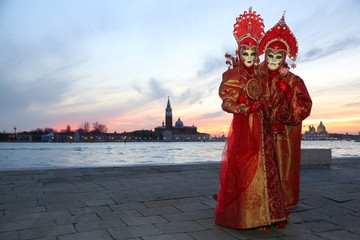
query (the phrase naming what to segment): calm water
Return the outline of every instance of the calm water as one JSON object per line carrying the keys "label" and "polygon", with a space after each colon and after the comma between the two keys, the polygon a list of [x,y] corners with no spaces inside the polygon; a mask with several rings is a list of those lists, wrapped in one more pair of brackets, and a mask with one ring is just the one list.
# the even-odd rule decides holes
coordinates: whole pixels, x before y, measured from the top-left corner
{"label": "calm water", "polygon": [[[212,162],[219,162],[221,158],[224,142],[165,142],[134,142],[122,143],[117,143],[13,143],[0,143],[0,169],[4,169],[17,168],[15,169],[46,167],[50,168],[59,167],[87,167],[110,166],[119,166],[159,164],[201,163]],[[302,141],[302,148],[331,148],[333,158],[350,157],[360,157],[360,143],[349,141]]]}

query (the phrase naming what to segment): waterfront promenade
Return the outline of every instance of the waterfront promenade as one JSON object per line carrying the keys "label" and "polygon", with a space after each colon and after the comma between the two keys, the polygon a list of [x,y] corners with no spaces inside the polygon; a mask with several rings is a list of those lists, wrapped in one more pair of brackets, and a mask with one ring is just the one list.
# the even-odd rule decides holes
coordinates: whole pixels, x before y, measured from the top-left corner
{"label": "waterfront promenade", "polygon": [[9,171],[0,171],[0,239],[85,240],[119,239],[136,240],[191,240],[276,239],[289,240],[306,239],[310,240],[333,239],[351,240],[360,238],[360,159],[334,159],[330,168],[301,168],[301,203],[290,216],[290,224],[284,229],[273,228],[272,232],[261,232],[257,230],[237,230],[214,225],[214,212],[215,202],[211,195],[217,192],[219,164],[199,164],[189,165],[89,168],[53,169]]}

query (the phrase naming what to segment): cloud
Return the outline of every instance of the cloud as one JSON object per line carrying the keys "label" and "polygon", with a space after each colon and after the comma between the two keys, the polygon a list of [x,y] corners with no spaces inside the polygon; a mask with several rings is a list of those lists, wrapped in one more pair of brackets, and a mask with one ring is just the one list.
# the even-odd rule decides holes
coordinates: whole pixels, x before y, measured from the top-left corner
{"label": "cloud", "polygon": [[205,114],[199,117],[198,119],[208,119],[220,117],[224,115],[224,111],[216,111],[216,112]]}
{"label": "cloud", "polygon": [[25,108],[28,104],[26,97],[25,97],[9,83],[8,82],[0,81],[0,94],[1,98],[0,105],[0,112],[1,110],[3,116],[1,117],[8,115],[9,113],[16,112]]}
{"label": "cloud", "polygon": [[358,81],[355,81],[351,82],[344,82],[343,84],[335,85],[330,86],[332,87],[322,88],[312,93],[317,96],[324,95],[332,95],[330,94],[338,95],[343,94],[348,95],[354,92],[356,94],[358,94],[358,89],[360,89],[360,82]]}
{"label": "cloud", "polygon": [[165,98],[163,97],[171,95],[171,91],[170,89],[165,87],[166,84],[165,84],[158,80],[154,78],[150,78],[145,84],[143,87],[139,82],[131,84],[131,87],[135,90],[138,95],[141,95],[141,98],[145,98],[146,100],[147,101],[156,100],[161,98]]}
{"label": "cloud", "polygon": [[205,77],[209,75],[215,71],[221,69],[225,69],[225,58],[217,56],[213,57],[209,57],[205,58],[204,62],[202,66],[198,72],[197,71],[197,76],[201,78],[201,77]]}
{"label": "cloud", "polygon": [[149,87],[149,96],[151,100],[155,100],[160,99],[167,95],[171,94],[171,92],[169,89],[165,88],[163,84],[160,83],[162,82],[155,80],[157,79],[151,78],[149,82],[148,81]]}
{"label": "cloud", "polygon": [[67,92],[70,88],[70,84],[65,80],[59,77],[53,76],[54,77],[42,78],[37,78],[30,82],[24,82],[20,85],[16,85],[8,82],[0,82],[0,93],[2,100],[0,104],[0,111],[8,113],[13,112],[24,111],[32,105],[35,104],[41,105],[44,110],[51,104],[61,101],[63,94]]}
{"label": "cloud", "polygon": [[187,104],[195,104],[199,103],[201,104],[204,97],[205,93],[204,89],[201,89],[194,87],[190,88],[188,88],[175,97],[175,99],[179,102]]}
{"label": "cloud", "polygon": [[299,57],[299,62],[305,62],[317,60],[321,58],[324,58],[332,55],[338,52],[343,51],[360,48],[360,38],[356,37],[350,37],[339,41],[335,42],[330,45],[330,46],[322,48],[316,47],[313,48],[306,52],[303,56]]}
{"label": "cloud", "polygon": [[320,48],[314,48],[310,50],[306,53],[305,54],[305,58],[312,59],[310,58],[314,58],[322,54],[323,54],[323,52],[324,50]]}
{"label": "cloud", "polygon": [[346,107],[360,107],[360,102],[355,102],[353,103],[349,103],[342,106]]}
{"label": "cloud", "polygon": [[0,109],[3,112],[21,112],[26,111],[31,105],[41,105],[41,109],[46,109],[52,104],[60,102],[67,97],[76,82],[74,75],[74,69],[82,65],[88,61],[88,56],[81,54],[69,44],[50,36],[45,38],[36,40],[32,39],[27,40],[22,38],[12,39],[10,34],[0,40],[0,51],[3,55],[0,59],[0,66],[2,66],[0,73],[0,88],[1,98],[6,100],[6,104],[1,100]]}
{"label": "cloud", "polygon": [[140,85],[138,84],[133,83],[132,85],[131,83],[131,87],[138,93],[141,94],[142,93],[142,89]]}

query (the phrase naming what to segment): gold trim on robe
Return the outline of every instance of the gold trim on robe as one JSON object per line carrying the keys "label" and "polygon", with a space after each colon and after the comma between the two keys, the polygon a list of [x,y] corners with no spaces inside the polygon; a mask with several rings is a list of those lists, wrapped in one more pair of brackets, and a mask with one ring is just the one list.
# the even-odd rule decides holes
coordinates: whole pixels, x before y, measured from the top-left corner
{"label": "gold trim on robe", "polygon": [[[312,106],[312,100],[302,79],[290,72],[283,76],[279,73],[275,75],[270,76],[265,61],[259,65],[259,76],[262,84],[265,102],[269,107],[272,124],[278,124],[283,126],[284,132],[275,133],[274,137],[276,145],[277,158],[286,208],[288,212],[299,203],[300,177],[301,131],[302,127],[302,121],[307,118],[310,114]],[[282,80],[286,82],[292,91],[287,95],[278,90],[276,84],[276,80]]]}

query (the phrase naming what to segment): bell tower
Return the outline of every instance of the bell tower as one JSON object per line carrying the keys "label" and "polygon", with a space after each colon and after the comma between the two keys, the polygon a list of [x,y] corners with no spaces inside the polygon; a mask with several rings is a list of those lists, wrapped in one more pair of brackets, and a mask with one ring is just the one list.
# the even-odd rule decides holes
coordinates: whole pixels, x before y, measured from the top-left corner
{"label": "bell tower", "polygon": [[171,131],[172,131],[173,126],[172,125],[173,121],[172,116],[172,110],[169,98],[168,96],[167,106],[165,110],[166,110],[165,119],[165,126],[166,130]]}

